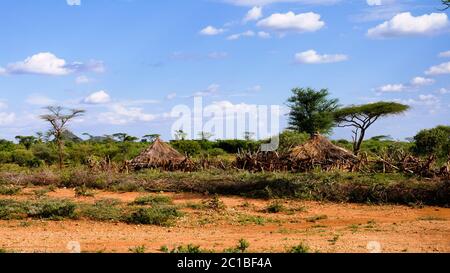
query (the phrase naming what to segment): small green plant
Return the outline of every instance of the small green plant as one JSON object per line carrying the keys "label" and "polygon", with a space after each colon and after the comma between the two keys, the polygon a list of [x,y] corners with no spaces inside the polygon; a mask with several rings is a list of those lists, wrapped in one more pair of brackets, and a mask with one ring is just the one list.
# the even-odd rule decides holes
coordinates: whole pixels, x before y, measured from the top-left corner
{"label": "small green plant", "polygon": [[222,200],[221,201],[219,197],[216,193],[216,195],[210,199],[206,200],[203,201],[203,205],[209,209],[217,211],[221,211],[225,209],[226,207]]}
{"label": "small green plant", "polygon": [[14,195],[18,194],[21,190],[21,187],[10,185],[1,185],[0,188],[0,195]]}
{"label": "small green plant", "polygon": [[234,248],[225,249],[224,252],[227,253],[245,253],[249,247],[250,246],[249,242],[244,239],[240,239],[238,242],[237,246],[233,247]]}
{"label": "small green plant", "polygon": [[286,210],[285,206],[280,202],[282,201],[276,200],[269,204],[265,211],[269,213],[279,213]]}
{"label": "small green plant", "polygon": [[146,249],[146,246],[144,245],[140,245],[142,246],[138,246],[130,248],[129,247],[129,251],[132,253],[140,254],[145,253]]}
{"label": "small green plant", "polygon": [[256,216],[243,214],[238,217],[238,221],[241,225],[254,224],[259,225],[263,225],[266,223],[266,219],[260,216]]}
{"label": "small green plant", "polygon": [[165,226],[170,226],[176,218],[181,216],[181,214],[176,207],[172,206],[156,206],[149,208],[140,208],[133,212],[127,217],[126,222],[134,224],[154,225]]}
{"label": "small green plant", "polygon": [[76,198],[77,197],[93,197],[95,195],[94,191],[90,190],[86,185],[82,185],[82,186],[77,187],[74,189]]}
{"label": "small green plant", "polygon": [[288,253],[300,253],[298,254],[308,253],[310,252],[310,248],[306,245],[302,243],[301,244],[291,247],[288,251]]}
{"label": "small green plant", "polygon": [[194,254],[201,253],[203,252],[200,247],[201,246],[190,244],[186,245],[188,246],[184,246],[182,245],[175,248],[171,251],[169,252],[175,254],[179,253],[188,254]]}
{"label": "small green plant", "polygon": [[131,204],[134,205],[153,205],[166,204],[170,204],[172,203],[172,199],[168,196],[160,195],[146,195],[148,196],[144,196],[136,198]]}
{"label": "small green plant", "polygon": [[165,245],[163,246],[161,246],[159,250],[161,251],[159,252],[168,253],[169,252],[169,248]]}
{"label": "small green plant", "polygon": [[336,235],[332,238],[333,239],[327,240],[332,244],[330,245],[335,245],[339,239],[340,237],[340,235],[338,234]]}

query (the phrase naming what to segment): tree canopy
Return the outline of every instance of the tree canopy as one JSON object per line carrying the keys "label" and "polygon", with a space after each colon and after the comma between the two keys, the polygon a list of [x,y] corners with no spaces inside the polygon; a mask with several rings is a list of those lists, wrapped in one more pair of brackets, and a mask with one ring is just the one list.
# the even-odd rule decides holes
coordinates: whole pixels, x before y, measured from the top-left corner
{"label": "tree canopy", "polygon": [[414,150],[417,154],[422,155],[434,154],[441,158],[445,158],[450,157],[450,126],[439,126],[432,129],[424,130],[420,131],[414,138],[415,143]]}
{"label": "tree canopy", "polygon": [[291,90],[293,94],[288,100],[287,105],[290,109],[289,118],[289,129],[301,132],[309,133],[311,135],[318,132],[321,133],[329,133],[334,125],[333,117],[333,113],[338,107],[338,99],[329,99],[329,91],[326,89],[322,89],[318,91],[310,88],[295,88]]}
{"label": "tree canopy", "polygon": [[392,115],[400,114],[408,110],[410,106],[394,102],[378,102],[363,105],[351,106],[339,109],[334,112],[334,118],[339,127],[353,127],[353,140],[354,144],[353,148],[355,154],[358,154],[365,136],[367,129],[372,125],[380,118]]}

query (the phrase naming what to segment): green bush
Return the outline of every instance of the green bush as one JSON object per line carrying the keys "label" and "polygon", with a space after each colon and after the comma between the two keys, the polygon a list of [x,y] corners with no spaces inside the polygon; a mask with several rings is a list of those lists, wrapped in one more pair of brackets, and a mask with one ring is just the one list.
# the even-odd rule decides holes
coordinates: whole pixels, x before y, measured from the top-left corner
{"label": "green bush", "polygon": [[94,205],[88,205],[84,206],[81,210],[81,216],[85,217],[91,220],[100,221],[118,221],[122,220],[123,210],[118,206],[120,202],[116,200],[112,199],[106,199],[97,201]]}
{"label": "green bush", "polygon": [[140,208],[133,212],[131,214],[126,221],[133,224],[155,225],[164,226],[169,226],[173,223],[174,219],[181,216],[181,214],[176,207],[172,206],[155,206],[150,208]]}
{"label": "green bush", "polygon": [[275,201],[274,201],[270,204],[269,205],[266,209],[267,212],[270,213],[278,213],[286,210],[285,206],[279,201],[277,200]]}
{"label": "green bush", "polygon": [[310,248],[302,243],[300,245],[294,246],[288,250],[288,253],[296,253],[301,254],[308,253],[310,252]]}
{"label": "green bush", "polygon": [[172,199],[170,197],[161,195],[146,195],[148,196],[144,196],[136,198],[131,204],[134,205],[153,205],[170,204],[172,203]]}
{"label": "green bush", "polygon": [[305,143],[305,142],[309,140],[310,136],[306,133],[301,133],[289,130],[286,130],[279,135],[280,139],[279,148],[278,150],[281,152],[287,152],[292,148]]}
{"label": "green bush", "polygon": [[44,201],[35,202],[30,204],[27,209],[28,216],[34,218],[47,219],[58,220],[66,218],[75,218],[76,214],[75,215],[76,204],[70,201],[64,200],[42,200]]}
{"label": "green bush", "polygon": [[17,149],[19,150],[14,150],[12,154],[12,159],[13,163],[15,163],[21,166],[34,167],[38,167],[36,165],[38,161],[36,161],[36,159],[31,151],[22,149]]}
{"label": "green bush", "polygon": [[192,140],[178,140],[176,141],[172,141],[171,144],[174,148],[180,152],[180,153],[190,155],[188,156],[193,156],[198,154],[200,153],[202,149],[200,144],[196,141]]}
{"label": "green bush", "polygon": [[423,130],[418,133],[414,138],[415,144],[413,150],[416,153],[420,155],[429,155],[434,154],[442,158],[447,158],[447,156],[450,156],[450,126],[439,126],[429,130]]}
{"label": "green bush", "polygon": [[0,195],[15,195],[17,194],[21,191],[21,187],[16,186],[12,185],[0,185]]}

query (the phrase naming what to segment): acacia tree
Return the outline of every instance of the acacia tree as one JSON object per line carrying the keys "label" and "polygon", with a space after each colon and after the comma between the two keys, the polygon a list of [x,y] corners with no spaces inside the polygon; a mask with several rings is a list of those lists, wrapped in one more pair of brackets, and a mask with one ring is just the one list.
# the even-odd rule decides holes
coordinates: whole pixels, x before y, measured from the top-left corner
{"label": "acacia tree", "polygon": [[38,141],[36,137],[32,136],[16,136],[15,138],[19,143],[20,144],[24,145],[24,147],[28,150],[30,149],[32,145],[37,143]]}
{"label": "acacia tree", "polygon": [[82,116],[85,112],[85,110],[75,109],[66,109],[60,106],[49,106],[45,108],[50,114],[40,115],[41,119],[50,123],[52,127],[49,132],[54,138],[57,144],[59,168],[62,169],[63,167],[64,154],[63,152],[64,148],[63,133],[67,130],[67,126],[68,122],[78,117]]}
{"label": "acacia tree", "polygon": [[149,134],[144,136],[143,136],[141,141],[144,142],[153,142],[161,136],[160,134]]}
{"label": "acacia tree", "polygon": [[290,109],[289,118],[289,129],[301,132],[305,132],[312,135],[318,132],[321,133],[329,133],[334,124],[333,115],[333,111],[338,108],[338,99],[328,99],[329,93],[327,89],[322,89],[318,91],[310,88],[294,88],[292,90],[293,96],[288,99],[287,105]]}
{"label": "acacia tree", "polygon": [[442,9],[444,10],[448,10],[446,9],[450,8],[450,0],[442,0],[442,4],[446,6]]}
{"label": "acacia tree", "polygon": [[399,103],[391,102],[379,102],[370,104],[355,106],[351,106],[339,109],[334,112],[335,121],[339,127],[353,127],[353,146],[354,154],[357,155],[361,149],[361,145],[365,137],[366,132],[369,127],[375,123],[378,119],[392,115],[397,115],[406,111],[411,107]]}

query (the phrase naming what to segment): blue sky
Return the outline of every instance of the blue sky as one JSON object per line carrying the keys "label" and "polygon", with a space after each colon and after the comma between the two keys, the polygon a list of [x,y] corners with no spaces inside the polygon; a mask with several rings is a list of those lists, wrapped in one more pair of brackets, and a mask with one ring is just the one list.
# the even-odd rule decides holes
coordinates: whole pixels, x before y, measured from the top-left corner
{"label": "blue sky", "polygon": [[[412,136],[419,130],[441,124],[449,125],[450,109],[450,25],[447,12],[440,11],[439,0],[183,0],[150,1],[146,0],[60,0],[44,1],[22,0],[1,0],[0,21],[0,138],[12,139],[17,135],[31,135],[49,127],[38,119],[45,105],[59,104],[88,110],[85,117],[73,123],[70,128],[78,134],[86,132],[96,135],[124,132],[138,136],[160,132],[166,139],[171,137],[171,125],[175,121],[169,114],[174,106],[180,104],[193,105],[193,94],[202,95],[205,105],[217,105],[239,110],[252,105],[284,105],[292,87],[328,88],[333,97],[339,98],[342,105],[359,104],[384,100],[394,100],[412,105],[412,110],[399,117],[380,120],[370,131],[369,135],[389,135],[398,139]],[[332,138],[351,138],[351,132],[347,129],[336,129]],[[285,127],[286,119],[283,115],[281,125]]]}

